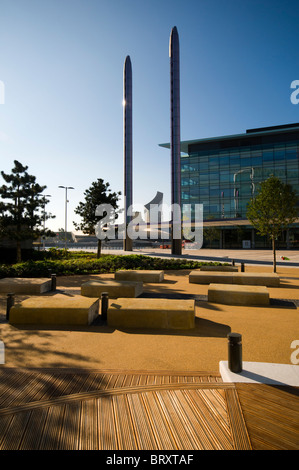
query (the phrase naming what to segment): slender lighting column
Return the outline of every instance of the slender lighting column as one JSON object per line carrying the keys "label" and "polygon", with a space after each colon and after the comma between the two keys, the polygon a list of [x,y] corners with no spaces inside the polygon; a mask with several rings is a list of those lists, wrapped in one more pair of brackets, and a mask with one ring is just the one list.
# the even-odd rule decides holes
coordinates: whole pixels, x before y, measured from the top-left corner
{"label": "slender lighting column", "polygon": [[67,193],[68,189],[76,189],[72,187],[58,186],[60,188],[65,188],[65,249],[67,249],[67,203],[69,202],[67,198]]}
{"label": "slender lighting column", "polygon": [[182,251],[181,218],[181,163],[180,134],[180,68],[179,45],[179,38],[177,28],[173,27],[171,32],[169,46],[170,66],[171,110],[171,141],[170,145],[171,151],[171,204],[179,210],[172,210],[172,225],[171,229],[172,247],[172,254],[180,255]]}
{"label": "slender lighting column", "polygon": [[124,130],[124,208],[124,216],[125,236],[123,242],[123,247],[125,251],[132,251],[132,241],[127,234],[127,226],[132,218],[132,214],[128,214],[128,209],[132,210],[132,195],[133,191],[132,186],[132,156],[133,152],[132,137],[132,68],[130,56],[127,56],[124,63],[123,86],[123,108]]}
{"label": "slender lighting column", "polygon": [[51,197],[51,195],[47,194],[46,196],[45,194],[43,199],[44,205],[44,219],[43,223],[44,227],[42,228],[44,228],[43,243],[43,250],[45,250],[45,233],[46,217],[46,209],[45,211],[46,205],[46,197]]}

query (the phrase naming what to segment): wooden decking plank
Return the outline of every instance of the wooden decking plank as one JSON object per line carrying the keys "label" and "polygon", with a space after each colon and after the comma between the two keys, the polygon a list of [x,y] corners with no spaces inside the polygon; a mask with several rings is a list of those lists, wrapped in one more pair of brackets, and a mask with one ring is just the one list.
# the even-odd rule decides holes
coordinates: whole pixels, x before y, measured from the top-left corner
{"label": "wooden decking plank", "polygon": [[59,406],[50,406],[48,412],[47,416],[45,420],[45,426],[44,426],[39,447],[39,450],[55,450],[59,449],[61,429],[62,429],[63,422],[65,410],[65,406],[57,405]]}
{"label": "wooden decking plank", "polygon": [[159,392],[156,392],[156,395],[162,410],[168,426],[172,434],[174,439],[177,444],[178,449],[197,449],[197,443],[196,438],[194,441],[194,436],[187,431],[186,426],[186,422],[182,415],[183,412],[177,397],[177,393],[169,391],[163,391]]}
{"label": "wooden decking plank", "polygon": [[42,409],[32,410],[28,421],[27,426],[22,439],[19,446],[19,450],[38,450],[39,448],[40,441],[43,431],[45,421],[48,413],[48,409]]}
{"label": "wooden decking plank", "polygon": [[81,406],[80,438],[79,450],[92,450],[97,449],[98,443],[98,438],[97,434],[98,430],[97,400],[93,399],[91,400],[86,400],[82,401]]}
{"label": "wooden decking plank", "polygon": [[5,378],[5,375],[1,377],[1,385],[2,391],[1,402],[0,406],[2,407],[13,406],[14,402],[20,401],[26,387],[30,386],[31,379],[35,377],[35,374],[30,374],[22,373],[18,376],[12,376],[14,377],[9,376]]}
{"label": "wooden decking plank", "polygon": [[98,448],[101,450],[118,450],[118,445],[116,431],[114,409],[112,400],[110,396],[106,396],[97,400],[97,404],[98,426]]}
{"label": "wooden decking plank", "polygon": [[227,415],[225,415],[226,425],[223,425],[223,415],[212,413],[211,408],[213,397],[210,393],[212,390],[208,389],[207,394],[203,395],[203,390],[199,389],[192,390],[188,390],[185,395],[188,400],[190,408],[198,423],[198,433],[201,437],[201,441],[204,449],[219,450],[219,449],[226,450],[232,450],[233,447],[230,427],[227,426]]}
{"label": "wooden decking plank", "polygon": [[61,427],[59,446],[59,450],[78,450],[79,446],[80,436],[81,409],[82,409],[80,400],[74,403],[66,403],[63,421]]}
{"label": "wooden decking plank", "polygon": [[12,411],[10,414],[0,418],[0,450],[2,450],[3,446],[5,443],[8,430],[14,418],[14,415]]}
{"label": "wooden decking plank", "polygon": [[134,428],[129,407],[129,403],[125,394],[114,396],[112,398],[114,407],[115,419],[117,436],[118,444],[118,448],[122,450],[137,450],[138,448],[135,436]]}
{"label": "wooden decking plank", "polygon": [[24,433],[26,429],[30,416],[31,412],[23,412],[14,414],[6,430],[4,438],[1,444],[1,450],[18,450]]}
{"label": "wooden decking plank", "polygon": [[235,389],[226,389],[226,400],[227,404],[231,430],[234,443],[234,448],[238,450],[251,450],[252,448],[246,425],[243,416],[237,393]]}
{"label": "wooden decking plank", "polygon": [[270,449],[281,450],[299,450],[299,388],[280,387],[263,384],[237,384],[237,390],[245,421],[252,444],[253,449],[258,450]]}
{"label": "wooden decking plank", "polygon": [[159,405],[157,398],[153,392],[144,392],[143,397],[144,403],[147,414],[155,440],[157,443],[158,450],[177,450],[178,448],[177,444],[174,439],[172,434],[164,418],[163,413]]}
{"label": "wooden decking plank", "polygon": [[136,444],[138,449],[158,450],[157,443],[154,437],[149,419],[144,406],[142,394],[128,394],[127,397],[130,406],[131,416],[135,434]]}

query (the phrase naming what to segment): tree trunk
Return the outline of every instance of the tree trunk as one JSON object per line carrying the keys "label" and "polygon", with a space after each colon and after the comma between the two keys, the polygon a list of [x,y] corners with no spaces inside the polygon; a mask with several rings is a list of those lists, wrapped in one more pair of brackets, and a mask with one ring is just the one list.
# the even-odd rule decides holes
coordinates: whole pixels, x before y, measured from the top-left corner
{"label": "tree trunk", "polygon": [[102,240],[100,239],[98,239],[97,252],[97,258],[100,258],[101,256],[101,244]]}
{"label": "tree trunk", "polygon": [[273,237],[272,241],[273,257],[273,271],[275,274],[276,270],[276,247],[275,238]]}

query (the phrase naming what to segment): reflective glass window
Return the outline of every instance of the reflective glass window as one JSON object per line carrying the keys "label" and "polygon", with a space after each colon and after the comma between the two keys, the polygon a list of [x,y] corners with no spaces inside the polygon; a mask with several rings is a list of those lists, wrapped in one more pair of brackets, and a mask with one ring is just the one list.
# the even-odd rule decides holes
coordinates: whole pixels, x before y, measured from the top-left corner
{"label": "reflective glass window", "polygon": [[241,166],[242,168],[246,167],[250,167],[251,165],[251,157],[245,157],[247,158],[243,158],[240,160]]}
{"label": "reflective glass window", "polygon": [[285,156],[285,154],[284,150],[275,150],[274,153],[274,160],[276,161],[280,160],[284,160]]}
{"label": "reflective glass window", "polygon": [[287,148],[286,153],[286,160],[296,160],[297,158],[297,150],[295,149],[290,149],[288,150]]}
{"label": "reflective glass window", "polygon": [[254,166],[258,166],[262,165],[262,157],[260,156],[255,156],[257,157],[252,157],[251,160],[251,165]]}
{"label": "reflective glass window", "polygon": [[199,165],[199,171],[206,170],[208,170],[208,162],[200,162]]}
{"label": "reflective glass window", "polygon": [[265,162],[270,161],[274,160],[273,159],[273,151],[271,150],[266,150],[268,151],[263,151],[263,159]]}
{"label": "reflective glass window", "polygon": [[229,175],[229,171],[221,171],[219,175],[220,182],[228,182],[230,179]]}
{"label": "reflective glass window", "polygon": [[209,193],[209,188],[207,187],[203,187],[199,189],[199,194],[202,196],[207,196]]}
{"label": "reflective glass window", "polygon": [[210,156],[209,161],[209,165],[211,166],[215,165],[214,166],[216,165],[217,167],[219,164],[219,157],[217,156]]}

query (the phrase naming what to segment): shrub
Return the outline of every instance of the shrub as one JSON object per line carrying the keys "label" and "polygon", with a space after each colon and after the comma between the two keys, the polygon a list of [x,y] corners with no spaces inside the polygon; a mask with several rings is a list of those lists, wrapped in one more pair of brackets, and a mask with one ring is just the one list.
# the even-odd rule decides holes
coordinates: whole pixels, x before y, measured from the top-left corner
{"label": "shrub", "polygon": [[111,273],[121,269],[137,269],[160,270],[178,270],[187,269],[189,270],[198,268],[203,265],[219,265],[222,263],[212,262],[200,262],[191,260],[173,259],[166,259],[155,257],[150,257],[143,255],[105,255],[98,259],[96,257],[80,256],[78,257],[72,256],[65,259],[59,259],[60,253],[54,253],[54,258],[57,254],[58,259],[31,260],[11,265],[0,264],[0,278],[7,277],[49,277],[52,272],[59,276],[85,274],[90,274]]}

